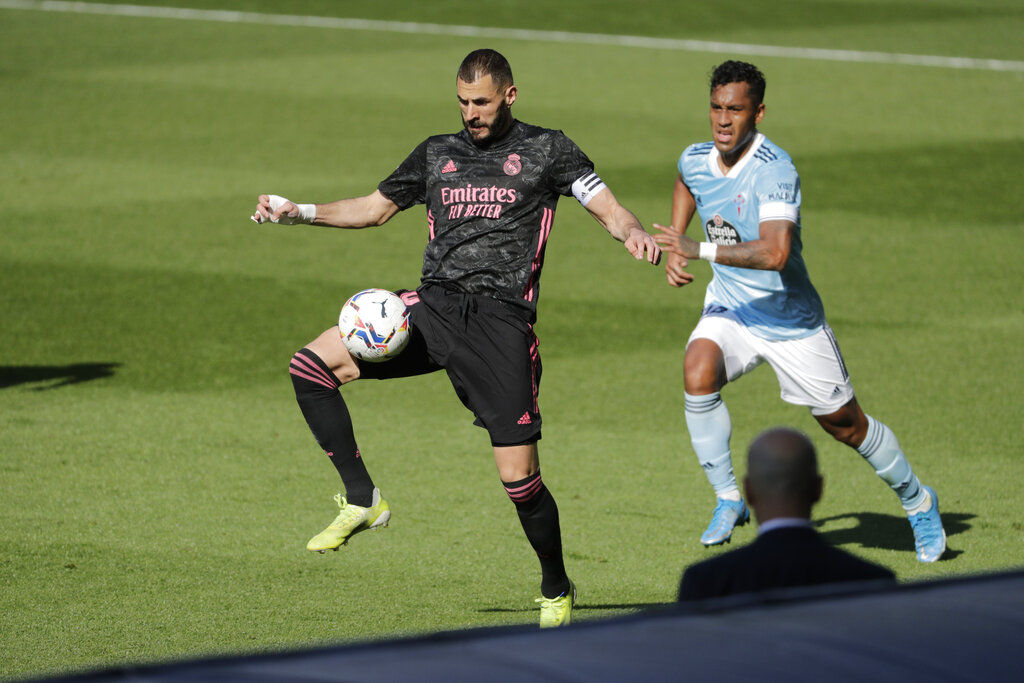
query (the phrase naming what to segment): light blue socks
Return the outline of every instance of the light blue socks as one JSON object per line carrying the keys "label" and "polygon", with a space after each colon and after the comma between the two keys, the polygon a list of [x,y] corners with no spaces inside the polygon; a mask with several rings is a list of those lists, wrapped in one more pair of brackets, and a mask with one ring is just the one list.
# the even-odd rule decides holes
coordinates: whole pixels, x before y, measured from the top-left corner
{"label": "light blue socks", "polygon": [[926,502],[928,496],[906,459],[894,434],[887,426],[867,415],[868,425],[867,435],[857,450],[874,469],[876,473],[896,492],[905,510],[912,511]]}
{"label": "light blue socks", "polygon": [[719,392],[711,394],[699,396],[685,394],[685,417],[693,448],[704,471],[717,497],[739,500],[739,490],[733,469],[729,444],[731,436],[731,418]]}

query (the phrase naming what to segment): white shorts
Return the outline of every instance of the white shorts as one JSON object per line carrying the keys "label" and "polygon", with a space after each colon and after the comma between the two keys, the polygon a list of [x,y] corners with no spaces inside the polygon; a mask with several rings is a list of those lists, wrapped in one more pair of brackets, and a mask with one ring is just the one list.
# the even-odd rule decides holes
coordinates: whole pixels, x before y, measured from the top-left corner
{"label": "white shorts", "polygon": [[853,398],[854,391],[837,342],[831,329],[827,324],[819,331],[807,337],[781,341],[769,341],[756,336],[728,310],[715,307],[704,313],[689,338],[687,346],[696,338],[706,338],[716,343],[723,351],[728,382],[732,381],[751,371],[763,362],[767,362],[775,371],[780,387],[781,398],[789,404],[808,406],[814,415],[825,415],[835,412]]}

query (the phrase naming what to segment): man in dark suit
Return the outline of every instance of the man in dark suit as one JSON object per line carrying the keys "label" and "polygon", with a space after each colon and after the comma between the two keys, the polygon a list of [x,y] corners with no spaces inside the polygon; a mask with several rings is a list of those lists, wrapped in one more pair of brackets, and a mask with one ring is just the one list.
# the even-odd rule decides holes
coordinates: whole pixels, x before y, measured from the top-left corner
{"label": "man in dark suit", "polygon": [[810,520],[812,507],[822,496],[823,480],[819,473],[814,445],[804,434],[791,429],[775,428],[762,433],[751,443],[748,453],[748,471],[743,483],[747,501],[759,523],[759,537],[749,545],[693,565],[685,571],[680,585],[679,600],[686,601],[780,588],[858,581],[895,582],[895,575],[889,569],[866,561],[828,544],[813,528]]}

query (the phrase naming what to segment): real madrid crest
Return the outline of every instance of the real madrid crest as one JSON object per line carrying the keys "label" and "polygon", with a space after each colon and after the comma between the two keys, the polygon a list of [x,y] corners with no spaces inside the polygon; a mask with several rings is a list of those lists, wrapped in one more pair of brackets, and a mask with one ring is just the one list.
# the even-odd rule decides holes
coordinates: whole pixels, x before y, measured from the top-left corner
{"label": "real madrid crest", "polygon": [[514,153],[509,155],[503,166],[503,170],[506,175],[513,176],[517,175],[521,172],[522,168],[521,158],[520,155]]}

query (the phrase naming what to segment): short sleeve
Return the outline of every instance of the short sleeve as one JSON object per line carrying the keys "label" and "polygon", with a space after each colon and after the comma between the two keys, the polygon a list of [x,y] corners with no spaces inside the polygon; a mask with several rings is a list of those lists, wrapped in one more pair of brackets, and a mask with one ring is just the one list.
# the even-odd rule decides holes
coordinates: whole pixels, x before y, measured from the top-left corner
{"label": "short sleeve", "polygon": [[549,176],[554,190],[559,194],[566,196],[573,194],[573,183],[594,171],[594,167],[591,161],[576,144],[560,131],[555,131],[552,137],[551,148],[551,160]]}
{"label": "short sleeve", "polygon": [[386,197],[396,204],[402,211],[412,206],[425,203],[426,199],[426,158],[428,141],[425,140],[384,180],[379,184],[377,189]]}
{"label": "short sleeve", "polygon": [[758,202],[759,222],[774,220],[788,220],[799,224],[800,204],[801,198],[799,177],[793,163],[787,160],[780,160],[765,167],[759,174],[754,187]]}
{"label": "short sleeve", "polygon": [[713,146],[713,143],[696,143],[688,146],[682,153],[679,158],[676,166],[679,176],[683,179],[683,183],[689,188],[694,181],[694,176],[702,169],[707,169],[708,155]]}

